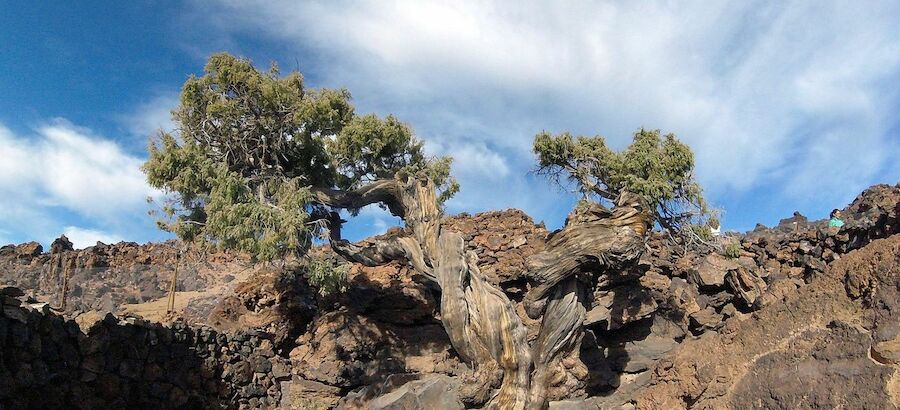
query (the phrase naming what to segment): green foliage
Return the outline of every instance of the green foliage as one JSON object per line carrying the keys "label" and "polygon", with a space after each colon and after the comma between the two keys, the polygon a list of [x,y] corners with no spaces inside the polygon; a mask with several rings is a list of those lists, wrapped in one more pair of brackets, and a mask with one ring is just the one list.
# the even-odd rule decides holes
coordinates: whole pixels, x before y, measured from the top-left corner
{"label": "green foliage", "polygon": [[324,227],[318,220],[330,210],[312,201],[311,188],[353,189],[375,179],[392,178],[402,173],[427,172],[442,191],[441,198],[445,201],[458,190],[458,184],[450,175],[451,158],[447,157],[431,158],[425,155],[422,142],[416,138],[409,126],[392,116],[382,119],[374,115],[356,116],[347,90],[311,89],[305,87],[302,76],[295,72],[282,77],[274,64],[268,71],[259,71],[249,61],[226,54],[216,54],[209,59],[203,76],[189,78],[183,86],[179,107],[172,112],[179,131],[177,135],[162,133],[149,146],[150,157],[143,167],[150,184],[170,194],[161,208],[159,226],[187,240],[204,241],[223,247],[244,250],[257,259],[268,260],[290,253],[303,255]]}
{"label": "green foliage", "polygon": [[736,259],[740,257],[742,253],[742,249],[739,242],[735,240],[731,240],[726,243],[724,248],[724,252],[725,256],[732,259]]}
{"label": "green foliage", "polygon": [[211,57],[205,68],[205,76],[188,78],[182,89],[180,107],[173,113],[184,141],[196,143],[207,157],[246,178],[274,176],[296,178],[306,185],[330,185],[335,177],[325,145],[325,140],[336,136],[353,117],[354,113],[348,90],[307,90],[299,73],[292,73],[282,78],[277,67],[273,66],[266,72],[259,72],[249,61],[226,54],[216,54]]}
{"label": "green foliage", "polygon": [[414,136],[410,127],[391,115],[382,120],[373,114],[353,118],[336,138],[328,141],[327,148],[339,173],[337,185],[343,189],[354,189],[366,183],[379,179],[390,178],[400,172],[411,174],[421,171],[425,171],[441,191],[440,201],[444,202],[459,190],[458,182],[450,175],[451,157],[428,158],[424,152],[423,143]]}
{"label": "green foliage", "polygon": [[347,274],[350,266],[345,264],[339,265],[334,265],[331,261],[320,258],[309,258],[305,266],[303,267],[306,278],[310,285],[318,289],[318,293],[324,297],[337,293],[342,293],[346,291],[347,287]]}
{"label": "green foliage", "polygon": [[693,177],[694,157],[689,147],[677,139],[673,134],[661,135],[659,130],[641,130],[634,133],[633,142],[625,150],[618,152],[608,147],[604,138],[600,136],[588,137],[582,136],[574,137],[568,133],[553,135],[544,131],[535,137],[533,148],[539,163],[538,172],[547,175],[557,182],[562,184],[563,177],[574,184],[585,198],[595,198],[612,201],[624,190],[640,195],[653,209],[658,223],[678,231],[690,231],[692,224],[702,223],[709,214],[700,186]]}
{"label": "green foliage", "polygon": [[710,225],[706,224],[691,224],[690,228],[692,232],[696,237],[705,242],[709,242],[714,239]]}

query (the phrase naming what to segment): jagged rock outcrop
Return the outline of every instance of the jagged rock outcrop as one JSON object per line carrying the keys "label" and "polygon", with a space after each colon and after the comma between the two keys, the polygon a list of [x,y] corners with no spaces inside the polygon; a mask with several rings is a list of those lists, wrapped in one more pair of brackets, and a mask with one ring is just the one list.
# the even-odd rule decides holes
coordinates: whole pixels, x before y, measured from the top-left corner
{"label": "jagged rock outcrop", "polygon": [[647,388],[632,398],[640,409],[677,408],[888,408],[900,404],[896,381],[900,367],[888,361],[882,362],[869,357],[871,351],[895,342],[900,334],[900,235],[881,239],[846,255],[786,301],[768,306],[748,317],[728,321],[719,333],[709,333],[698,339],[685,342],[674,355],[665,359],[655,367]]}
{"label": "jagged rock outcrop", "polygon": [[[812,281],[823,275],[829,265],[838,261],[849,252],[869,244],[874,240],[900,234],[900,186],[878,185],[862,192],[844,212],[846,224],[842,229],[828,229],[826,221],[811,221],[799,214],[785,220],[774,228],[760,227],[745,235],[722,239],[740,244],[741,255],[733,259],[722,255],[687,252],[667,246],[661,235],[652,237],[635,273],[622,276],[617,284],[600,285],[595,295],[593,313],[588,317],[607,320],[589,320],[586,324],[594,337],[585,339],[581,352],[592,374],[588,393],[613,395],[602,407],[616,407],[629,400],[650,381],[649,372],[661,357],[686,348],[686,341],[726,332],[728,323],[744,319],[765,306],[782,304],[793,298]],[[618,315],[607,313],[611,293],[620,294],[617,304],[623,308]],[[629,364],[633,357],[638,364]],[[715,355],[707,361],[715,362]]]}
{"label": "jagged rock outcrop", "polygon": [[[63,291],[66,286],[66,311],[71,312],[78,310],[94,310],[114,312],[122,305],[142,303],[161,298],[166,295],[181,245],[175,241],[141,245],[131,242],[123,242],[112,245],[100,243],[82,250],[73,250],[70,242],[64,236],[54,241],[50,252],[44,253],[41,245],[34,242],[18,245],[8,245],[0,247],[0,284],[19,287],[28,291],[29,295],[51,303],[56,307],[61,307]],[[247,269],[249,264],[247,259],[238,255],[220,252],[208,252],[190,247],[179,260],[178,291],[197,291],[206,289],[222,281],[222,271],[237,272]]]}

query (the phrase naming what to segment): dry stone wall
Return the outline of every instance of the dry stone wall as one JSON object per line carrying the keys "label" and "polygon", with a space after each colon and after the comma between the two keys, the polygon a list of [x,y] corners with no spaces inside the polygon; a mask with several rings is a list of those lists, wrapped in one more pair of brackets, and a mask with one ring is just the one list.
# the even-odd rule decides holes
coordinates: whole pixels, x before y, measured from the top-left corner
{"label": "dry stone wall", "polygon": [[48,305],[29,300],[19,288],[6,287],[0,290],[3,304],[0,314],[0,408],[21,409],[41,409],[64,408],[78,409],[147,408],[274,408],[281,399],[281,384],[291,379],[290,362],[275,351],[271,335],[253,330],[222,334],[206,326],[192,327],[180,322],[165,326],[133,317],[116,317],[109,313],[87,312],[68,318],[51,311]]}

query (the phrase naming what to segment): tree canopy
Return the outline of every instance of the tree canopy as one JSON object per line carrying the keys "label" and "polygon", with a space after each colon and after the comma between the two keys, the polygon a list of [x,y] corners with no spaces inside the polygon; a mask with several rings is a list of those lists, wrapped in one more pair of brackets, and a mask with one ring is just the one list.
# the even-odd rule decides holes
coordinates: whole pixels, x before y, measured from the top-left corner
{"label": "tree canopy", "polygon": [[608,147],[604,138],[600,136],[573,136],[568,133],[554,134],[543,132],[535,135],[533,148],[538,160],[538,173],[546,175],[561,185],[572,183],[585,200],[615,201],[622,192],[627,191],[638,195],[652,208],[654,219],[664,227],[680,232],[688,231],[711,215],[700,186],[694,178],[694,155],[688,146],[677,139],[674,134],[661,135],[660,131],[639,129],[634,135],[632,143],[622,151],[615,151]]}
{"label": "tree canopy", "polygon": [[301,254],[308,250],[314,237],[323,233],[334,220],[332,208],[316,200],[315,189],[349,190],[369,182],[422,172],[428,175],[440,190],[442,202],[458,191],[458,185],[450,173],[451,157],[427,157],[420,141],[408,125],[392,116],[357,115],[346,89],[307,89],[299,72],[282,76],[274,64],[268,71],[260,71],[248,60],[221,53],[210,58],[201,77],[191,76],[183,86],[179,105],[172,113],[178,130],[173,133],[162,132],[149,146],[149,160],[142,166],[150,184],[170,194],[163,206],[159,226],[187,240],[204,241],[224,247],[245,250],[258,259],[270,259],[290,253]]}

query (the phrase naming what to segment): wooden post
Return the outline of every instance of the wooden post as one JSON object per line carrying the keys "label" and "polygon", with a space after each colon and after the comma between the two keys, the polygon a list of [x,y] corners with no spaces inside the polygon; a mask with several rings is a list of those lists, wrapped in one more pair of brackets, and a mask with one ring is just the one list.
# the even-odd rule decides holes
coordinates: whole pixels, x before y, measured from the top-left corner
{"label": "wooden post", "polygon": [[168,304],[167,309],[167,313],[173,313],[175,309],[174,307],[175,303],[175,294],[177,286],[178,267],[181,255],[181,251],[180,249],[177,251],[175,264],[169,291]]}
{"label": "wooden post", "polygon": [[60,310],[64,312],[66,309],[68,288],[69,286],[69,278],[71,267],[69,262],[71,258],[65,257],[61,257],[63,266],[63,277],[62,290],[60,305]]}

